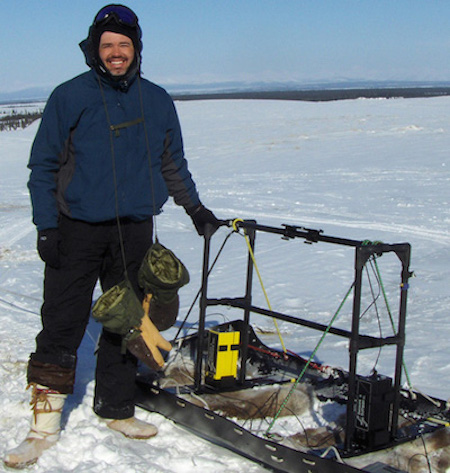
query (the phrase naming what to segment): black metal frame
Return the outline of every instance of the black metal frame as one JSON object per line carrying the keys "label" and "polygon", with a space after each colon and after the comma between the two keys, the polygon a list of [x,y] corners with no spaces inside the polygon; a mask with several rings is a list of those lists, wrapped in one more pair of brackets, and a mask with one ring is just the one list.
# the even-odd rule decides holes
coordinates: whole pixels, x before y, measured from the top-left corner
{"label": "black metal frame", "polygon": [[[224,305],[242,309],[244,313],[244,329],[241,335],[241,368],[239,376],[239,383],[243,384],[246,376],[245,369],[248,352],[248,329],[252,312],[324,332],[327,328],[329,333],[349,339],[349,372],[345,451],[351,453],[354,447],[353,440],[355,421],[354,403],[356,399],[357,377],[357,358],[360,350],[396,344],[396,352],[394,382],[394,398],[392,406],[392,419],[390,431],[390,441],[394,440],[397,434],[404,347],[408,281],[412,274],[409,269],[411,250],[410,243],[391,244],[366,242],[323,235],[322,231],[295,226],[272,227],[258,224],[254,221],[235,221],[236,230],[243,229],[248,237],[252,251],[254,251],[256,234],[259,231],[281,235],[283,239],[303,238],[306,243],[326,242],[355,248],[353,304],[351,331],[326,326],[316,322],[252,305],[252,289],[254,265],[250,253],[248,258],[245,296],[240,298],[207,298],[208,284],[211,232],[207,232],[205,236],[203,262],[202,289],[200,301],[198,343],[195,370],[195,389],[198,393],[205,388],[202,384],[203,354],[205,347],[205,324],[206,310],[208,306]],[[362,272],[369,259],[375,255],[379,256],[389,252],[395,253],[401,264],[400,300],[396,334],[388,337],[376,337],[359,334],[359,324],[361,312]]]}

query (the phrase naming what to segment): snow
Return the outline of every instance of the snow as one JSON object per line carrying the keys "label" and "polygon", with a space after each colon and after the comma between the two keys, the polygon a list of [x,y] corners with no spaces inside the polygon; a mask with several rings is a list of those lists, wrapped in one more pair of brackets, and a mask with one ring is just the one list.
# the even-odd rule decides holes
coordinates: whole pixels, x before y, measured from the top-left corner
{"label": "snow", "polygon": [[[182,125],[187,158],[204,203],[221,219],[254,219],[259,223],[277,227],[286,224],[324,230],[324,234],[345,238],[393,243],[408,242],[412,244],[412,269],[416,276],[410,280],[405,361],[413,387],[446,400],[449,396],[450,326],[448,322],[450,266],[450,165],[447,152],[450,148],[449,97],[432,98],[342,101],[322,103],[278,101],[230,100],[180,102],[176,103]],[[43,265],[35,251],[35,229],[31,222],[26,169],[30,146],[37,129],[37,121],[26,129],[0,133],[0,393],[0,455],[20,442],[27,433],[30,418],[29,395],[26,388],[26,364],[40,326],[39,312],[41,303]],[[64,428],[59,444],[46,451],[31,471],[40,472],[201,472],[263,472],[262,467],[198,438],[158,414],[137,409],[137,416],[158,426],[160,435],[148,441],[132,441],[110,430],[92,413],[94,350],[100,327],[92,321],[80,350],[75,394],[69,398],[64,413]],[[353,250],[324,243],[305,245],[301,240],[285,241],[276,235],[257,235],[255,256],[272,309],[328,324],[353,281]],[[203,244],[184,211],[169,202],[157,222],[159,240],[181,258],[191,273],[191,283],[182,289],[179,320],[183,320],[200,286]],[[210,296],[242,296],[247,254],[242,233],[231,236],[210,277]],[[321,335],[307,329],[278,323],[286,347],[305,356],[312,353]],[[397,310],[400,266],[393,255],[378,259],[383,281],[393,314]],[[317,360],[348,368],[347,340],[329,335],[317,352]],[[373,367],[389,377],[393,372],[393,349],[386,348],[377,362],[378,353],[363,352],[357,368],[368,375]],[[240,311],[216,306],[208,314],[209,325],[241,317]],[[253,323],[268,334],[261,336],[267,344],[281,347],[271,321],[258,316]],[[363,329],[374,336],[379,334],[379,323],[371,307],[361,321]],[[349,329],[352,304],[346,303],[336,321],[336,326]],[[230,230],[224,227],[212,238],[213,256]],[[262,290],[254,283],[255,304],[266,307]],[[199,313],[196,306],[188,317],[188,326],[194,326]],[[388,333],[390,324],[380,315],[383,334]],[[169,339],[177,333],[175,327],[164,334]]]}

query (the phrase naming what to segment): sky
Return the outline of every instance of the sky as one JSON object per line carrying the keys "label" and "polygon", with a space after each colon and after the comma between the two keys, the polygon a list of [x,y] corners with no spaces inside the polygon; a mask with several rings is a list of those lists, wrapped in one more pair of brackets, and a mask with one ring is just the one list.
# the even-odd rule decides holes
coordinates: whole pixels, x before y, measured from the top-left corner
{"label": "sky", "polygon": [[[142,0],[129,0],[123,3],[137,12],[143,32],[143,74],[149,79],[170,89],[180,84],[199,84],[219,82],[286,82],[305,83],[342,80],[450,81],[450,0]],[[89,26],[98,10],[106,4],[106,0],[0,0],[3,19],[0,34],[3,66],[0,70],[0,94],[32,87],[53,87],[87,69],[78,43],[87,36]]]}

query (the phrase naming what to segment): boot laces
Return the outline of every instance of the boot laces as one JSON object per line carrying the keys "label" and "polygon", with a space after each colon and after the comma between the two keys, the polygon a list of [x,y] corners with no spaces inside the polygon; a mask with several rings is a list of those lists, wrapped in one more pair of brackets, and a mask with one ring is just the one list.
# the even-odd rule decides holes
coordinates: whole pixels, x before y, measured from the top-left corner
{"label": "boot laces", "polygon": [[60,394],[60,392],[52,389],[38,387],[36,383],[29,383],[26,389],[32,388],[31,399],[30,403],[33,413],[35,421],[38,414],[40,413],[61,412],[63,408],[57,409],[53,409],[48,395],[55,395]]}

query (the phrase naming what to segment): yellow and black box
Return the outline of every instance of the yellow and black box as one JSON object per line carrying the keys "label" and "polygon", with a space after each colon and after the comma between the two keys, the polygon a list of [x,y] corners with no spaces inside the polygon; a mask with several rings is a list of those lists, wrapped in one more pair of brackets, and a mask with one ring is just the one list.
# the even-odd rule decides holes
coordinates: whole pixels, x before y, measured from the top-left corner
{"label": "yellow and black box", "polygon": [[216,387],[228,387],[236,384],[238,366],[240,343],[240,331],[227,331],[225,332],[210,330],[208,334],[208,352],[205,376],[205,382],[210,385]]}

